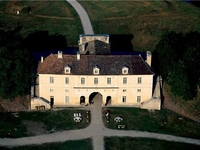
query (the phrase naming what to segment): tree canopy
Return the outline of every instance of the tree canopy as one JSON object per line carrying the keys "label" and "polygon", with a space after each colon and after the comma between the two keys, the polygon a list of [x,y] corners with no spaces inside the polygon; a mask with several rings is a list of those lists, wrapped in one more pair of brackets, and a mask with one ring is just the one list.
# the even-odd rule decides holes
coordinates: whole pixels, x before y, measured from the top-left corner
{"label": "tree canopy", "polygon": [[23,39],[13,31],[11,31],[5,32],[1,31],[0,38],[0,88],[0,96],[4,99],[10,99],[14,98],[18,96],[23,96],[29,93],[30,91],[31,83],[31,79],[33,76],[34,64],[34,60],[31,53],[24,46]]}
{"label": "tree canopy", "polygon": [[184,33],[186,34],[180,33],[176,33],[171,31],[164,35],[163,36],[157,45],[155,50],[154,53],[156,55],[157,61],[157,73],[161,75],[167,82],[171,87],[173,95],[181,96],[185,99],[190,99],[194,97],[196,93],[197,85],[199,85],[200,83],[200,33],[196,32]]}

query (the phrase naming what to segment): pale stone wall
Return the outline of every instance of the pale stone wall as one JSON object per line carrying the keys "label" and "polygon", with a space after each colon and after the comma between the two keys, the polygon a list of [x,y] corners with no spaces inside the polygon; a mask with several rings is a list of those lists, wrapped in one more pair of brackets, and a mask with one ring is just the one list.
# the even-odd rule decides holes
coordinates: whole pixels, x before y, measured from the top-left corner
{"label": "pale stone wall", "polygon": [[[50,101],[50,97],[53,96],[54,98],[54,105],[61,105],[65,106],[74,105],[80,105],[80,97],[83,96],[85,97],[85,103],[89,103],[89,98],[90,94],[94,92],[98,92],[102,94],[103,102],[103,106],[106,102],[107,96],[111,96],[111,105],[139,105],[143,102],[150,100],[152,96],[152,87],[153,75],[112,75],[108,76],[96,75],[87,76],[81,75],[57,75],[43,74],[39,74],[39,91],[40,95],[39,96],[44,98]],[[123,77],[127,77],[127,84],[123,84]],[[142,83],[138,85],[138,77],[142,77]],[[69,84],[65,84],[65,79],[67,76],[69,79]],[[85,84],[81,85],[81,78],[85,78]],[[65,96],[69,96],[69,101],[67,104],[65,101]],[[122,103],[122,97],[126,95],[126,102]],[[50,83],[50,77],[54,77],[54,83]],[[98,84],[94,84],[94,78],[98,78]],[[111,78],[111,84],[107,84],[107,78]],[[137,103],[137,96],[141,96],[141,101]]]}
{"label": "pale stone wall", "polygon": [[45,109],[50,109],[50,104],[46,102],[44,102],[41,98],[37,97],[33,98],[31,100],[31,110],[35,110],[36,108],[36,106],[45,106]]}
{"label": "pale stone wall", "polygon": [[146,54],[146,62],[151,68],[152,60],[152,55],[150,51],[147,51]]}
{"label": "pale stone wall", "polygon": [[153,99],[152,99],[146,102],[142,103],[141,108],[143,109],[147,109],[160,110],[161,108],[161,100],[157,98]]}
{"label": "pale stone wall", "polygon": [[105,34],[98,34],[92,35],[82,34],[78,37],[80,38],[79,41],[79,45],[84,44],[91,41],[96,40],[103,41],[101,42],[109,43],[109,35]]}

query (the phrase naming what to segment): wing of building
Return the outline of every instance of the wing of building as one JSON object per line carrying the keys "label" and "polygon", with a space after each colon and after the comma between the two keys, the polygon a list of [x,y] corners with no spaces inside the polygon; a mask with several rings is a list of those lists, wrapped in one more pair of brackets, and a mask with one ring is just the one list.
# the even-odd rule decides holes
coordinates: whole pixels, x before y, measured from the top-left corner
{"label": "wing of building", "polygon": [[[103,106],[107,105],[118,106],[135,106],[142,107],[143,104],[152,100],[153,90],[153,78],[154,74],[151,69],[151,53],[147,51],[146,60],[145,60],[139,55],[111,55],[109,39],[109,35],[80,35],[79,46],[79,51],[75,54],[63,54],[62,50],[55,54],[51,54],[44,59],[42,58],[38,65],[38,69],[37,72],[39,80],[39,97],[44,100],[49,102],[50,106],[54,107],[84,106],[88,104],[99,103]],[[94,95],[100,94],[100,100],[95,100]],[[160,106],[155,106],[156,108]]]}

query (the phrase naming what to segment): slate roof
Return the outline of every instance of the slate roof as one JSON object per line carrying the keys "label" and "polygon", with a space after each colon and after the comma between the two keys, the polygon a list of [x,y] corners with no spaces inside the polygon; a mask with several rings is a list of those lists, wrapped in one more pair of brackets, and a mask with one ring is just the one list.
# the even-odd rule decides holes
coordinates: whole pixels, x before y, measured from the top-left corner
{"label": "slate roof", "polygon": [[110,54],[110,45],[104,42],[97,40],[92,40],[94,41],[89,41],[87,44],[86,51],[89,51],[90,54],[97,54],[95,55],[102,54]]}
{"label": "slate roof", "polygon": [[77,60],[77,55],[69,55],[63,54],[63,58],[58,58],[58,54],[52,54],[47,57],[46,57],[42,63],[39,63],[37,73],[40,74],[65,74],[64,71],[64,67],[68,65],[71,67],[71,74],[76,75],[93,75],[93,67],[98,66],[100,69],[100,74],[98,75],[121,75],[122,73],[122,67],[125,65],[129,67],[129,75],[147,75],[154,74],[146,63],[142,58],[141,56],[135,55],[86,55],[82,55],[80,56],[80,60]]}

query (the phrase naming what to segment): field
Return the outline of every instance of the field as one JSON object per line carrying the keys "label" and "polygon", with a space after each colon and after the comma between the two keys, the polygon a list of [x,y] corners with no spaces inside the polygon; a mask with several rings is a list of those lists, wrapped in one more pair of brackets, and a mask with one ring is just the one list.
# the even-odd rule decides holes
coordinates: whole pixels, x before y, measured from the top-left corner
{"label": "field", "polygon": [[[86,110],[66,109],[62,109],[64,110],[50,111],[39,111],[21,112],[16,115],[18,116],[11,114],[13,113],[0,113],[0,138],[6,138],[4,137],[13,138],[17,138],[27,136],[32,136],[36,135],[45,134],[66,130],[79,129],[87,127],[90,123],[86,121]],[[75,112],[80,112],[82,115],[83,119],[84,120],[79,123],[74,121],[73,118]]]}
{"label": "field", "polygon": [[190,149],[191,150],[195,150],[200,148],[200,146],[189,144],[174,142],[170,142],[166,141],[158,140],[143,138],[133,138],[127,137],[123,138],[115,137],[106,137],[105,140],[105,144],[106,150],[170,150],[178,150],[176,149],[186,150]]}
{"label": "field", "polygon": [[[132,130],[145,131],[158,133],[169,134],[179,136],[194,138],[200,139],[200,124],[188,119],[168,110],[163,110],[152,112],[147,111],[149,110],[145,110],[138,108],[127,108],[119,107],[113,108],[115,107],[111,107],[109,108],[110,114],[109,122],[108,123],[104,111],[103,113],[103,117],[104,123],[106,127],[114,129],[118,129],[118,126],[119,125],[125,125],[125,129],[119,129],[120,130]],[[121,122],[116,122],[115,123],[114,118],[118,116],[119,116],[125,119]]]}
{"label": "field", "polygon": [[134,50],[139,51],[144,51],[148,50],[153,51],[156,44],[159,40],[163,33],[170,31],[181,32],[200,31],[200,25],[199,27],[200,19],[200,10],[192,5],[184,2],[176,1],[94,1],[96,0],[88,1],[80,1],[81,5],[85,8],[91,20],[95,33],[103,33],[125,35],[133,35],[134,37],[132,40]]}
{"label": "field", "polygon": [[[11,149],[14,150],[33,150],[37,149],[38,150],[45,150],[43,149],[52,150],[56,150],[54,149],[61,150],[86,150],[86,149],[88,150],[92,150],[92,143],[91,139],[83,139],[85,140],[71,141],[67,141],[63,143],[54,143],[39,145],[22,146],[19,147],[9,148],[0,147],[1,150],[7,150]],[[78,148],[77,146],[78,144]]]}
{"label": "field", "polygon": [[[77,14],[70,4],[64,1],[1,1],[0,4],[0,30],[7,31],[16,29],[20,30],[17,32],[22,35],[25,39],[29,34],[32,34],[39,31],[47,31],[49,36],[53,35],[57,36],[61,36],[65,38],[65,40],[67,40],[68,45],[72,46],[77,45],[79,34],[82,34],[83,32],[82,26],[79,18]],[[17,11],[19,11],[19,15],[17,15]]]}
{"label": "field", "polygon": [[[100,1],[92,0],[88,1],[80,0],[80,4],[85,8],[91,20],[94,31],[97,34],[102,34],[119,35],[119,40],[123,40],[127,35],[133,37],[130,41],[132,45],[132,49],[136,51],[144,51],[148,50],[153,51],[162,34],[168,31],[185,32],[196,31],[200,31],[200,12],[199,8],[185,2],[173,1]],[[49,35],[62,35],[67,41],[68,46],[77,46],[78,36],[83,33],[83,31],[79,17],[73,8],[66,1],[0,1],[0,15],[1,19],[0,24],[0,30],[6,31],[16,29],[17,27],[21,27],[19,33],[25,37],[28,35],[37,31],[48,31]],[[20,11],[20,15],[16,15],[16,11]],[[120,48],[125,46],[122,41]]]}

